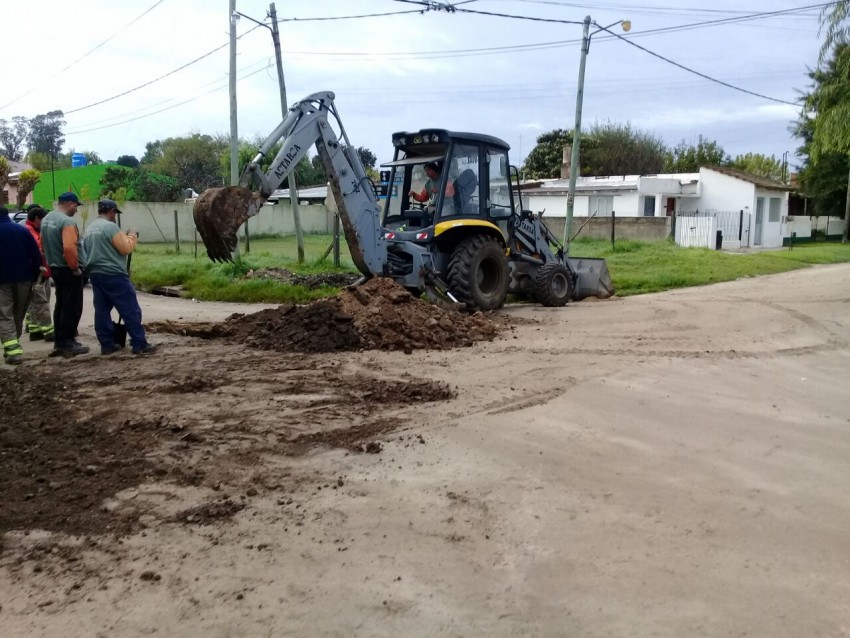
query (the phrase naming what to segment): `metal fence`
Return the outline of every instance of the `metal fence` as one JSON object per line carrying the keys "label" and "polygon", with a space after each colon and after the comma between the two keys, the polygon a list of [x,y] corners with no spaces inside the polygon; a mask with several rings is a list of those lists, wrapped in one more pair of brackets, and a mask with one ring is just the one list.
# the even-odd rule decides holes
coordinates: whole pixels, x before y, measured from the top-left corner
{"label": "metal fence", "polygon": [[[743,210],[737,211],[696,210],[692,211],[676,211],[676,223],[677,229],[682,223],[688,227],[703,230],[710,226],[716,231],[721,231],[723,243],[740,241],[742,245],[748,244],[750,227],[749,229],[750,218]],[[716,237],[711,237],[705,245],[709,247],[715,247]],[[714,220],[710,225],[710,218]]]}

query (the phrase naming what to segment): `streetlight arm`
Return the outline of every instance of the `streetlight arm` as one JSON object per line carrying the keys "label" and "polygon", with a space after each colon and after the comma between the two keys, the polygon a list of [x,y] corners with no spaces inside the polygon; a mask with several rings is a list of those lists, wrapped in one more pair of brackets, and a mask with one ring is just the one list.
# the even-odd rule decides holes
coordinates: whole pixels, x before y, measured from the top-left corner
{"label": "streetlight arm", "polygon": [[231,15],[231,19],[238,19],[238,17],[243,17],[253,22],[258,25],[271,29],[271,26],[263,22],[257,20],[253,18],[238,11],[234,11]]}

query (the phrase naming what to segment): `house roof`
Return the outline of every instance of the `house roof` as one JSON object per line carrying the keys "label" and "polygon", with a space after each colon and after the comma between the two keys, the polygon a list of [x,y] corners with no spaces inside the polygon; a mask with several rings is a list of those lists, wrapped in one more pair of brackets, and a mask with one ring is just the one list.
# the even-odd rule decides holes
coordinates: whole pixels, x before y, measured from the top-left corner
{"label": "house roof", "polygon": [[792,187],[770,179],[758,176],[742,171],[728,167],[718,166],[708,166],[704,168],[738,179],[749,182],[762,188],[774,190],[791,191],[795,189]]}

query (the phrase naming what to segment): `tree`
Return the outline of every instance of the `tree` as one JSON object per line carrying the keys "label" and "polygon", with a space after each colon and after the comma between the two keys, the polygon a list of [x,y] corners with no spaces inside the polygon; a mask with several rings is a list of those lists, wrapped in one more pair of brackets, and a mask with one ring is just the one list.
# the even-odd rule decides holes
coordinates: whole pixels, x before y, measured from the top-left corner
{"label": "tree", "polygon": [[601,124],[597,123],[588,132],[589,141],[585,158],[581,160],[582,174],[593,175],[639,175],[661,173],[665,160],[666,146],[662,139],[652,134],[633,127],[630,123],[622,124],[609,122]]}
{"label": "tree", "polygon": [[30,119],[27,140],[30,152],[58,155],[65,141],[62,131],[65,123],[62,110],[57,110],[38,115]]}
{"label": "tree", "polygon": [[773,155],[769,156],[756,153],[749,153],[736,156],[728,165],[732,168],[734,168],[755,176],[769,179],[778,182],[782,181],[783,173],[783,169],[782,162]]}
{"label": "tree", "polygon": [[84,151],[82,152],[86,159],[88,165],[98,165],[103,163],[103,161],[98,154],[94,151]]}
{"label": "tree", "polygon": [[110,197],[118,202],[119,198],[134,201],[161,202],[180,201],[183,197],[183,190],[177,180],[169,176],[159,175],[142,167],[131,169],[115,165],[107,168],[100,181],[100,197]]}
{"label": "tree", "polygon": [[377,161],[377,157],[367,148],[362,146],[355,149],[361,162],[366,169],[375,169]]}
{"label": "tree", "polygon": [[140,165],[140,161],[136,157],[132,155],[123,155],[118,157],[116,161],[118,165],[127,167],[132,168],[136,168]]}
{"label": "tree", "polygon": [[153,161],[142,161],[146,168],[152,172],[174,178],[181,188],[191,188],[199,193],[208,188],[225,186],[226,181],[221,170],[220,159],[228,147],[226,138],[194,133],[185,137],[177,137],[146,144],[146,158],[150,152]]}
{"label": "tree", "polygon": [[41,174],[37,169],[26,169],[21,172],[18,179],[17,198],[17,208],[22,209],[26,203],[27,196],[33,191],[40,178]]}
{"label": "tree", "polygon": [[730,159],[723,149],[716,141],[709,140],[700,135],[696,144],[689,143],[682,139],[679,144],[668,151],[664,166],[664,171],[670,173],[679,173],[698,172],[701,166],[720,166],[728,164]]}
{"label": "tree", "polygon": [[0,153],[10,160],[15,161],[21,161],[23,157],[23,144],[27,137],[29,129],[29,123],[26,117],[16,116],[12,118],[11,122],[4,119],[0,119]]}
{"label": "tree", "polygon": [[[11,167],[7,158],[3,156],[0,156],[0,194],[4,190],[8,182],[8,178],[10,171]],[[0,199],[0,204],[2,201]]]}
{"label": "tree", "polygon": [[162,157],[163,153],[161,141],[157,140],[157,141],[145,143],[145,152],[140,161],[141,164],[151,164],[158,159]]}
{"label": "tree", "polygon": [[[630,123],[622,124],[607,122],[595,124],[580,140],[580,175],[614,175],[659,173],[664,163],[666,148],[662,140],[651,133],[633,127]],[[526,159],[523,169],[524,176],[532,179],[555,178],[560,176],[565,146],[573,144],[573,131],[558,129],[539,135],[536,145]]]}

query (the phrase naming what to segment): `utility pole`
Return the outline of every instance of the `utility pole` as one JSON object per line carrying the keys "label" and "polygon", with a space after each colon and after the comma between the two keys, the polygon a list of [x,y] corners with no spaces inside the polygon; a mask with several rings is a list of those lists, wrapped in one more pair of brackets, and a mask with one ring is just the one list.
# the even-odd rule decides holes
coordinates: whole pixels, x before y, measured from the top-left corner
{"label": "utility pole", "polygon": [[230,104],[230,185],[237,185],[239,180],[238,151],[237,101],[236,96],[236,24],[237,20],[236,9],[236,0],[229,0],[230,42],[229,90]]}
{"label": "utility pole", "polygon": [[[282,61],[280,40],[275,3],[272,2],[269,7],[269,16],[271,20],[271,30],[274,46],[279,84],[282,116],[285,120],[288,113],[288,103]],[[297,262],[301,265],[305,260],[303,231],[301,224],[295,172],[294,168],[288,179],[291,206],[297,246]]]}
{"label": "utility pole", "polygon": [[587,15],[583,22],[583,32],[576,101],[575,120],[571,153],[571,158],[566,218],[565,221],[563,242],[565,253],[569,255],[569,246],[571,239],[571,234],[574,210],[574,203],[577,177],[580,170],[580,155],[579,151],[581,122],[586,62],[590,41],[589,30],[592,19]]}

